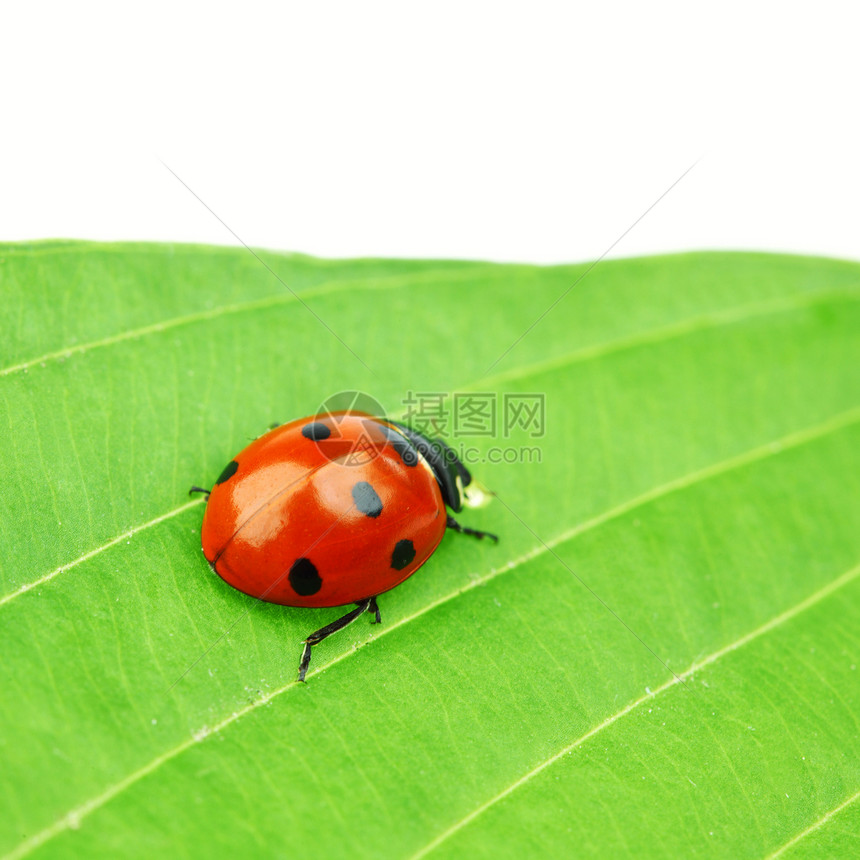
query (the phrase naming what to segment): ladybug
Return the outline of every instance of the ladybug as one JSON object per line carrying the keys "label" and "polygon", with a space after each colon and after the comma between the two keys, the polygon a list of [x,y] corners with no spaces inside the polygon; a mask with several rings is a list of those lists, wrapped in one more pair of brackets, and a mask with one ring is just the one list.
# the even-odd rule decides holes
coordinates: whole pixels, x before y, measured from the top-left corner
{"label": "ladybug", "polygon": [[483,492],[451,448],[440,439],[429,438],[402,423],[352,410],[303,418],[275,428],[256,439],[228,464],[210,491],[195,486],[189,491],[205,493],[207,501],[202,527],[202,549],[211,569],[231,586],[260,600],[295,607],[331,607],[356,604],[348,613],[306,637],[297,679],[304,682],[313,646],[348,625],[365,612],[373,613],[373,624],[382,622],[376,599],[415,573],[436,550],[447,529],[498,542],[497,535],[461,526],[445,509],[460,512],[464,504],[476,506]]}

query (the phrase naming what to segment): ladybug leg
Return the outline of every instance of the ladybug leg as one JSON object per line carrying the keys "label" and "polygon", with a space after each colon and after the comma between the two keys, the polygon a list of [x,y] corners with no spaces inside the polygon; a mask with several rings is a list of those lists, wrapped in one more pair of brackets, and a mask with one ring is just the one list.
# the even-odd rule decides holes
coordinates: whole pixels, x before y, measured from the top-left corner
{"label": "ladybug leg", "polygon": [[202,493],[208,498],[212,490],[209,490],[195,486],[192,486],[189,491],[189,495],[196,493]]}
{"label": "ladybug leg", "polygon": [[492,533],[472,529],[461,525],[453,517],[449,516],[447,518],[447,527],[451,528],[460,533],[470,535],[482,539],[485,537],[489,538],[498,544],[498,536]]}
{"label": "ladybug leg", "polygon": [[370,603],[368,607],[368,612],[373,612],[375,617],[370,623],[377,624],[381,624],[381,618],[380,611],[378,606],[376,597],[372,597],[374,598],[370,598]]}
{"label": "ladybug leg", "polygon": [[299,668],[298,681],[303,683],[310,663],[312,646],[317,644],[329,636],[344,628],[366,611],[372,608],[371,604],[375,602],[375,598],[368,598],[358,603],[355,608],[342,617],[311,634],[306,638]]}

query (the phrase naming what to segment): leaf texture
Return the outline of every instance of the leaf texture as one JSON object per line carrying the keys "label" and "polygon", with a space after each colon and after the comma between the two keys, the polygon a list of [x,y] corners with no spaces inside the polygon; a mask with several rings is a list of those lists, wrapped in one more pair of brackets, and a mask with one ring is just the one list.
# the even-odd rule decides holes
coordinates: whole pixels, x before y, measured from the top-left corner
{"label": "leaf texture", "polygon": [[[609,856],[802,857],[856,853],[860,797],[860,265],[832,260],[757,254],[705,253],[550,267],[452,261],[324,260],[244,249],[56,242],[0,247],[0,467],[0,654],[0,856],[260,856],[387,857]],[[493,505],[461,515],[463,523],[501,534],[498,547],[451,533],[420,573],[380,600],[383,626],[356,624],[317,647],[306,687],[294,683],[301,640],[338,611],[286,609],[253,601],[211,575],[198,545],[204,503],[186,496],[189,485],[211,483],[232,456],[272,423],[312,413],[330,393],[362,389],[399,415],[409,392],[545,395],[547,432],[537,440],[524,430],[473,438],[473,472],[498,494]],[[540,462],[495,462],[494,452],[537,447]]]}

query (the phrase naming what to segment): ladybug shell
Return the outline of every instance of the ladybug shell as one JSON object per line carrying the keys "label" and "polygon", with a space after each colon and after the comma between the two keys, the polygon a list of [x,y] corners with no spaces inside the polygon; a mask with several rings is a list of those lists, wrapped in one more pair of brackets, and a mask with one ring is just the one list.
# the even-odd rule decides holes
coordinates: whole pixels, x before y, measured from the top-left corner
{"label": "ladybug shell", "polygon": [[305,418],[280,426],[255,440],[227,466],[209,495],[202,526],[202,549],[213,570],[230,585],[247,594],[269,602],[298,607],[330,607],[354,602],[386,592],[413,574],[431,556],[445,533],[447,518],[443,498],[431,468],[397,427],[362,413],[351,412]]}

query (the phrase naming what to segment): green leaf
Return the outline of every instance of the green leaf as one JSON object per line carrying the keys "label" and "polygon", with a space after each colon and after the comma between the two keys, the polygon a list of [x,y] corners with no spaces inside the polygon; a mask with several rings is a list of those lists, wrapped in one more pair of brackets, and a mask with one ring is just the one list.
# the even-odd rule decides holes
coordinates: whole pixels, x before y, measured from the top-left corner
{"label": "green leaf", "polygon": [[[243,249],[55,242],[0,247],[0,461],[4,484],[0,500],[0,853],[14,857],[293,856],[345,857],[584,856],[846,856],[857,852],[860,815],[860,265],[840,261],[757,254],[704,253],[556,267],[429,261],[328,261]],[[213,481],[232,456],[272,423],[313,413],[327,395],[347,389],[364,390],[401,415],[408,393],[465,393],[545,396],[546,433],[533,439],[529,428],[466,438],[472,471],[498,494],[489,506],[460,515],[465,524],[501,534],[498,546],[450,533],[419,573],[380,600],[383,626],[362,620],[316,647],[307,686],[294,684],[302,638],[337,616],[339,610],[298,610],[254,602],[212,575],[199,548],[203,501],[186,490]]]}

